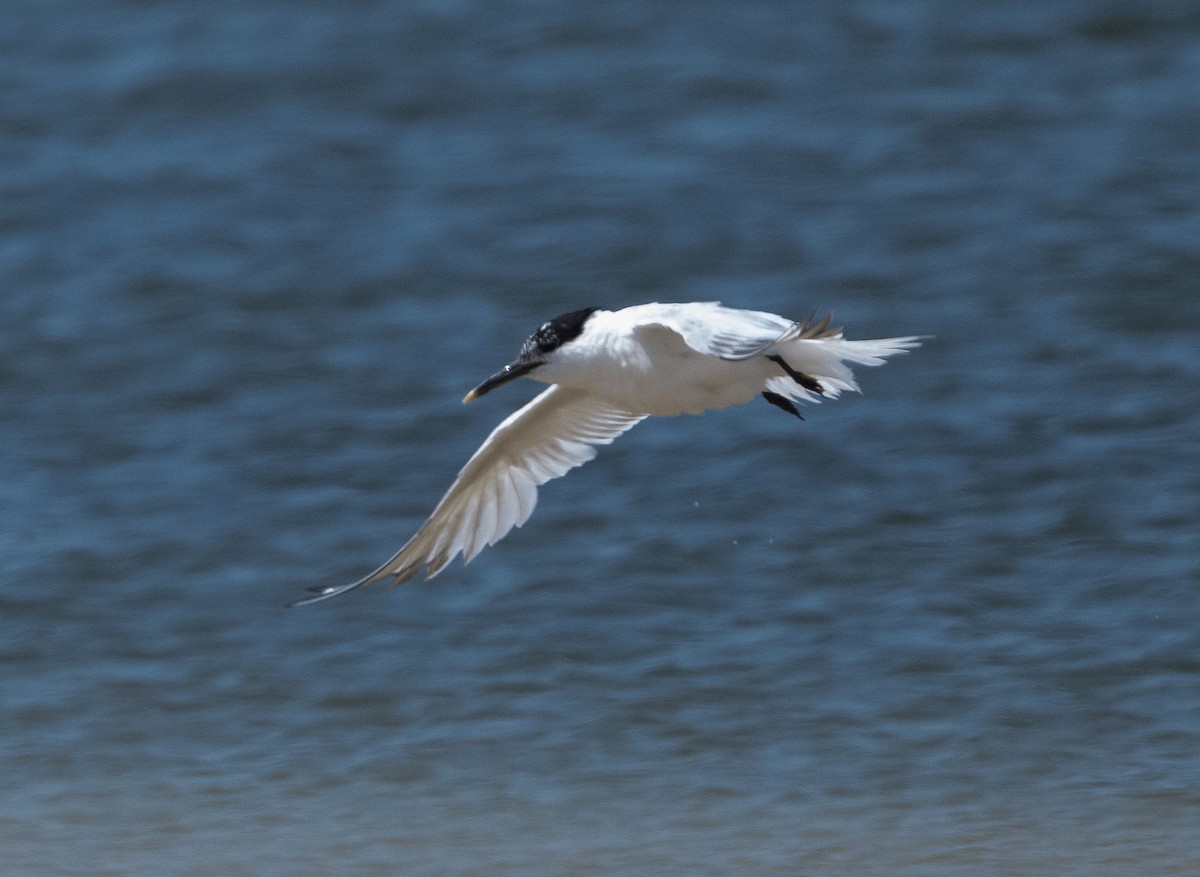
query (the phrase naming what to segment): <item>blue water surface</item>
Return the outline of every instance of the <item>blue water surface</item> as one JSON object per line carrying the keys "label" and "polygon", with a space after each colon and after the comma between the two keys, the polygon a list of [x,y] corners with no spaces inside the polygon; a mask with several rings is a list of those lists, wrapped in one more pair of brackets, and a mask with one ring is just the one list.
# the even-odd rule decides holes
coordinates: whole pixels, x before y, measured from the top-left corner
{"label": "blue water surface", "polygon": [[[13,0],[0,30],[0,840],[7,875],[1197,874],[1200,864],[1200,160],[1200,15],[1189,3],[1002,0],[991,4],[840,2],[156,2]],[[760,402],[703,416],[648,421],[543,494],[533,520],[470,564],[393,592],[373,587],[316,607],[283,609],[309,586],[343,582],[380,564],[416,529],[486,432],[537,388],[509,386],[464,409],[460,396],[510,358],[540,321],[569,309],[708,299],[800,317],[833,310],[851,338],[930,334],[921,350],[859,375],[865,394],[808,408],[803,424]]]}

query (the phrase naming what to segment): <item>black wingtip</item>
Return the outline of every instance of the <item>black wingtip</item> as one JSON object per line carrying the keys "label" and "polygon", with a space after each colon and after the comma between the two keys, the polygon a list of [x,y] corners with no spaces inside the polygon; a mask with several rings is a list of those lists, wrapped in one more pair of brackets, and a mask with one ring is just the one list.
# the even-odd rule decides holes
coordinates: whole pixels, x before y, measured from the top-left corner
{"label": "black wingtip", "polygon": [[385,565],[369,575],[355,581],[346,584],[335,586],[311,586],[306,589],[314,595],[287,604],[287,608],[303,606],[327,600],[375,581],[382,577]]}
{"label": "black wingtip", "polygon": [[323,601],[351,589],[347,586],[334,587],[328,586],[317,586],[306,588],[315,595],[307,597],[286,604],[285,608],[293,608]]}

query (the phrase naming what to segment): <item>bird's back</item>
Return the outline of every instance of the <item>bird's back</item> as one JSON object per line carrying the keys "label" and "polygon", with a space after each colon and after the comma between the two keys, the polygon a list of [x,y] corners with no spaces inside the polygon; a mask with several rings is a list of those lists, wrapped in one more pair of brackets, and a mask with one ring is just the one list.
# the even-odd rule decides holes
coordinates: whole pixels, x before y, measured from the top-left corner
{"label": "bird's back", "polygon": [[750,401],[761,391],[771,366],[760,358],[744,359],[734,354],[750,345],[760,349],[789,330],[794,323],[776,315],[726,308],[714,303],[653,304],[596,312],[588,322],[584,334],[532,377],[543,381],[584,389],[633,413],[665,416],[701,412]]}

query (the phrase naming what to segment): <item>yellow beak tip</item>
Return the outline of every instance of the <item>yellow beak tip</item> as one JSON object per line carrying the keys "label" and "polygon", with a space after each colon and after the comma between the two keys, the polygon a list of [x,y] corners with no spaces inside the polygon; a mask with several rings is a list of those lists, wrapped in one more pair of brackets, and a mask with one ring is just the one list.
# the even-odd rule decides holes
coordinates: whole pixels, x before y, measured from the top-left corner
{"label": "yellow beak tip", "polygon": [[466,394],[462,400],[462,404],[468,404],[478,397],[474,389]]}

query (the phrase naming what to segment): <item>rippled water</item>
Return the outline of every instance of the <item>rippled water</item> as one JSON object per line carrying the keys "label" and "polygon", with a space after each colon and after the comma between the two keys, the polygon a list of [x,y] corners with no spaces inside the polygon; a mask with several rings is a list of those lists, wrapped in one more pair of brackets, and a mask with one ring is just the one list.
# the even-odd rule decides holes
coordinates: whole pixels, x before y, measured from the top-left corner
{"label": "rippled water", "polygon": [[[112,3],[12,2],[0,32],[0,764],[0,842],[10,874],[1193,874],[1200,870],[1200,218],[1195,109],[1200,101],[1200,15],[1181,3],[1008,2],[963,8],[933,3]],[[643,424],[571,477],[547,486],[533,521],[471,564],[396,591],[370,589],[302,611],[281,608],[305,588],[365,573],[407,539],[483,435],[535,388],[510,386],[465,409],[456,400],[508,358],[543,318],[581,307],[658,300],[712,299],[801,317],[833,308],[852,337],[930,333],[922,350],[860,375],[865,395],[811,408],[803,424],[763,404]]]}

